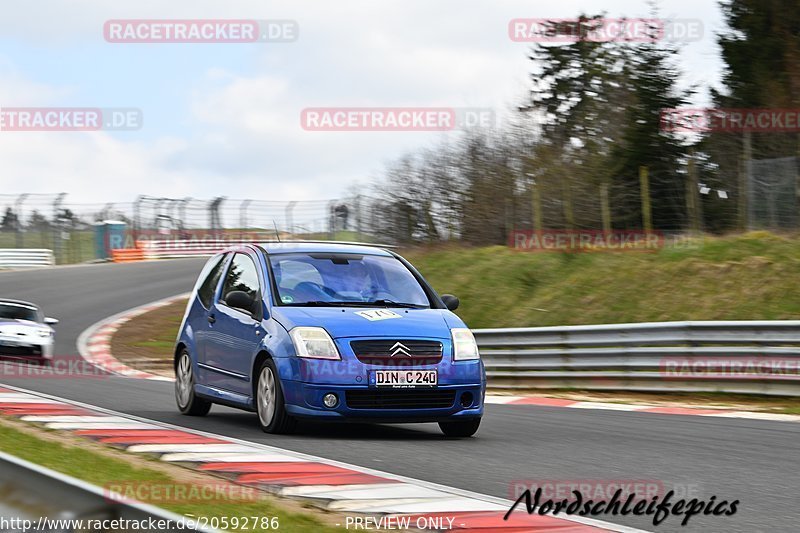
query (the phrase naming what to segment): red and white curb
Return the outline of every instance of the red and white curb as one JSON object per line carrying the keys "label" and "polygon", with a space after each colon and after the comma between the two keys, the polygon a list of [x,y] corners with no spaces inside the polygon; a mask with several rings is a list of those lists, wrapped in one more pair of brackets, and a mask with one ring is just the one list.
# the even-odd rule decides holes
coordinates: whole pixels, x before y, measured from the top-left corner
{"label": "red and white curb", "polygon": [[10,416],[54,430],[60,430],[107,445],[125,449],[128,453],[145,453],[158,456],[160,460],[224,478],[234,483],[297,499],[325,510],[362,516],[388,517],[392,520],[409,519],[413,525],[417,519],[454,519],[448,530],[520,533],[568,533],[609,531],[637,533],[641,530],[576,516],[529,515],[523,510],[515,511],[507,521],[503,519],[512,501],[374,470],[260,444],[194,430],[124,414],[52,396],[4,385],[0,389],[0,415]]}
{"label": "red and white curb", "polygon": [[638,412],[677,415],[689,415],[710,417],[739,418],[776,421],[800,422],[800,416],[796,415],[774,413],[742,411],[723,409],[714,409],[695,407],[683,407],[661,406],[583,401],[535,396],[513,396],[487,395],[484,403],[491,404],[539,406],[584,409],[591,409]]}
{"label": "red and white curb", "polygon": [[109,317],[91,326],[80,334],[77,342],[78,352],[83,358],[99,368],[112,374],[141,379],[165,381],[173,381],[173,379],[135,369],[126,365],[115,358],[111,352],[111,338],[120,328],[124,324],[134,318],[154,310],[171,304],[182,299],[188,298],[190,294],[186,293],[140,306]]}

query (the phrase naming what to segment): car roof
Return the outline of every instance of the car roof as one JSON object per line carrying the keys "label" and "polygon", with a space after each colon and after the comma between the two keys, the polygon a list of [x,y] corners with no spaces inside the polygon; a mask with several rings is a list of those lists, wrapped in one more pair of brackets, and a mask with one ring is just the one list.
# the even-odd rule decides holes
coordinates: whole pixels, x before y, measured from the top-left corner
{"label": "car roof", "polygon": [[40,307],[30,302],[20,300],[8,299],[0,299],[0,304],[9,304],[28,307],[38,310]]}
{"label": "car roof", "polygon": [[391,257],[392,253],[381,247],[355,243],[317,242],[266,242],[257,244],[269,254],[298,253],[340,253],[383,256]]}

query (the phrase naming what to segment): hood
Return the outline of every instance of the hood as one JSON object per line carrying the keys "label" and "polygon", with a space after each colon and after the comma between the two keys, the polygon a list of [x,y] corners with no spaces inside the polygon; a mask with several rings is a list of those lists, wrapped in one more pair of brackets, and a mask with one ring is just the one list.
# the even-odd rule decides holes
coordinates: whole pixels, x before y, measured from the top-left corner
{"label": "hood", "polygon": [[0,319],[0,335],[33,334],[39,330],[50,329],[49,326],[32,321],[12,319]]}
{"label": "hood", "polygon": [[439,309],[398,309],[350,307],[296,307],[282,306],[273,308],[273,317],[288,330],[298,326],[315,327],[323,327],[333,338],[356,337],[397,337],[410,338],[421,337],[450,339],[450,329],[444,315],[450,311]]}

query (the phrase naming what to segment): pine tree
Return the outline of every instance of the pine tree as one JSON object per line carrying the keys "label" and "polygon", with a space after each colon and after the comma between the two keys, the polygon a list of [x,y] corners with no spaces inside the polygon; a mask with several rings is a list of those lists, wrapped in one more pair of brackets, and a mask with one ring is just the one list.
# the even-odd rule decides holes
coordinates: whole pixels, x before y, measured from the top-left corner
{"label": "pine tree", "polygon": [[612,206],[617,223],[631,227],[641,216],[641,211],[639,171],[640,167],[647,167],[650,180],[650,193],[654,228],[668,230],[682,229],[686,223],[685,178],[681,165],[686,149],[683,142],[672,133],[663,131],[661,127],[661,117],[664,109],[674,109],[686,105],[690,92],[676,89],[681,72],[676,67],[676,49],[656,43],[638,43],[625,46],[626,62],[626,79],[631,92],[631,103],[627,106],[622,124],[623,134],[620,142],[615,145],[610,165],[614,170],[614,202]]}
{"label": "pine tree", "polygon": [[[533,157],[537,170],[537,183],[547,197],[560,197],[557,207],[562,213],[554,213],[551,205],[549,217],[560,216],[565,227],[584,226],[596,226],[599,215],[599,185],[609,181],[614,173],[607,163],[613,147],[622,134],[619,126],[630,97],[624,76],[624,59],[619,42],[600,42],[586,37],[590,32],[601,24],[602,15],[590,16],[582,15],[577,22],[576,41],[568,44],[536,43],[529,56],[533,63],[531,100],[522,109],[538,116],[542,123],[540,140]],[[552,31],[559,31],[559,23],[552,23]]]}
{"label": "pine tree", "polygon": [[[724,0],[720,4],[727,27],[717,38],[725,68],[721,88],[710,90],[714,105],[719,108],[770,109],[797,109],[800,105],[800,5],[797,0]],[[750,203],[747,189],[740,190],[744,183],[739,180],[744,168],[743,158],[748,157],[755,160],[796,156],[800,147],[800,139],[796,133],[755,133],[749,134],[722,132],[713,132],[704,136],[702,146],[711,161],[704,180],[733,193],[725,224],[716,223],[723,229],[739,226],[744,220],[744,214],[735,205],[740,197]],[[745,147],[745,137],[751,142],[749,152]]]}
{"label": "pine tree", "polygon": [[2,219],[0,222],[0,231],[6,232],[15,231],[17,228],[17,222],[18,218],[11,207],[7,207]]}

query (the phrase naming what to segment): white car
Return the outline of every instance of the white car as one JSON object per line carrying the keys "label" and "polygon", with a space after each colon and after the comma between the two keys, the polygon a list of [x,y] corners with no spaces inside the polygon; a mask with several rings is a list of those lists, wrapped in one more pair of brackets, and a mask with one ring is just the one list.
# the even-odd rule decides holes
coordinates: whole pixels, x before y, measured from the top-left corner
{"label": "white car", "polygon": [[32,360],[47,364],[53,358],[53,348],[55,332],[52,326],[58,323],[57,319],[45,317],[39,307],[29,302],[14,300],[0,299],[0,357],[9,357]]}

